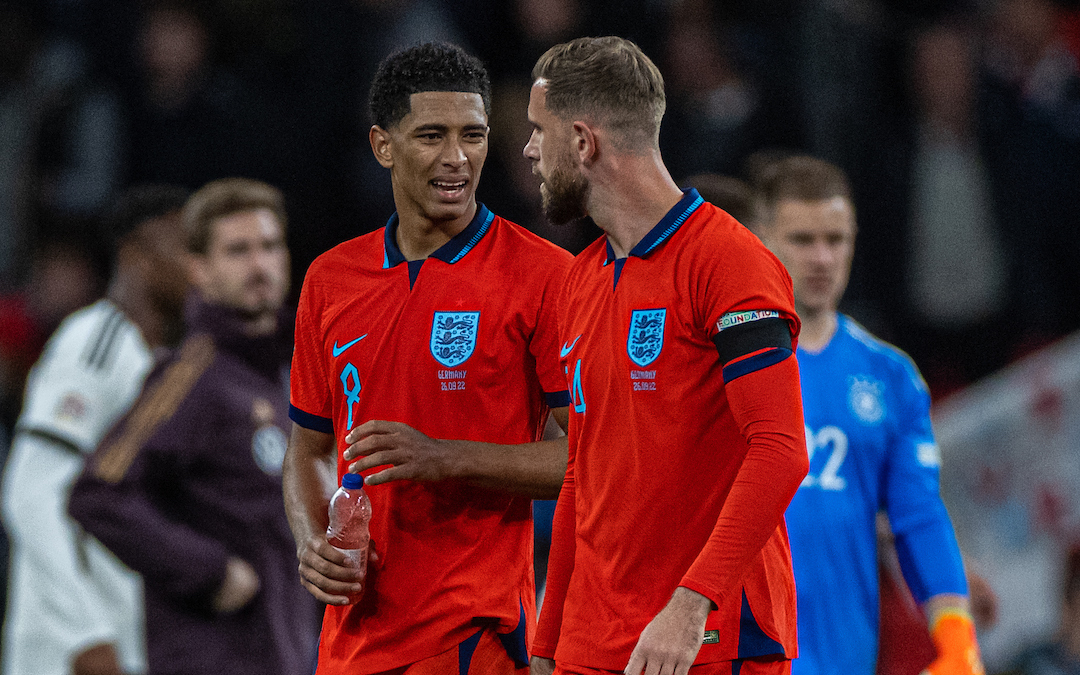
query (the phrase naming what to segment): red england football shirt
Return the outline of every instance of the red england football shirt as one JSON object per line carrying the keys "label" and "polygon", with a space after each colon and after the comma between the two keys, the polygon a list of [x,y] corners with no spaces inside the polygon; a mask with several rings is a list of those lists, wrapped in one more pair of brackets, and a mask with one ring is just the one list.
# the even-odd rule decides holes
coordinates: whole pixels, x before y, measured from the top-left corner
{"label": "red england football shirt", "polygon": [[[405,261],[396,244],[396,216],[380,231],[348,241],[320,256],[308,270],[300,296],[291,380],[291,418],[301,426],[333,434],[337,440],[339,477],[346,471],[344,438],[350,428],[372,419],[403,422],[434,438],[516,444],[540,440],[549,407],[566,406],[565,380],[559,366],[555,307],[571,254],[480,207],[468,227],[424,261]],[[391,669],[444,651],[477,631],[477,624],[496,623],[501,633],[532,626],[535,613],[530,499],[450,481],[435,483],[397,481],[367,488],[372,504],[371,535],[381,562],[371,573],[364,599],[357,606],[327,607],[319,650],[318,673],[360,675]]]}
{"label": "red england football shirt", "polygon": [[[642,631],[681,585],[708,596],[719,608],[710,614],[697,663],[796,653],[795,593],[783,511],[807,469],[797,368],[792,353],[798,330],[790,279],[780,262],[744,227],[691,190],[625,259],[616,259],[605,237],[579,254],[566,278],[560,317],[563,363],[570,391],[570,465],[556,512],[547,589],[534,652],[570,664],[615,670],[623,669]],[[772,346],[763,346],[746,327],[771,326]],[[747,387],[762,394],[747,405]]]}

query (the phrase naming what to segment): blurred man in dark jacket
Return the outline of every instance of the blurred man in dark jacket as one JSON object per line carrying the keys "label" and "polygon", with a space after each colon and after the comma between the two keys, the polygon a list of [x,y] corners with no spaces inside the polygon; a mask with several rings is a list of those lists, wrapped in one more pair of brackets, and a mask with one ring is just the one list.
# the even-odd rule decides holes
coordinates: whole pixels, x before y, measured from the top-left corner
{"label": "blurred man in dark jacket", "polygon": [[213,181],[194,194],[184,209],[191,279],[198,292],[187,305],[188,334],[177,353],[152,373],[135,407],[98,448],[72,492],[70,513],[145,579],[149,673],[257,673],[261,675],[311,672],[318,629],[317,604],[296,581],[294,546],[282,504],[280,471],[286,445],[287,406],[282,372],[288,358],[289,328],[281,310],[288,288],[289,257],[285,241],[285,214],[281,193],[266,184],[243,179]]}

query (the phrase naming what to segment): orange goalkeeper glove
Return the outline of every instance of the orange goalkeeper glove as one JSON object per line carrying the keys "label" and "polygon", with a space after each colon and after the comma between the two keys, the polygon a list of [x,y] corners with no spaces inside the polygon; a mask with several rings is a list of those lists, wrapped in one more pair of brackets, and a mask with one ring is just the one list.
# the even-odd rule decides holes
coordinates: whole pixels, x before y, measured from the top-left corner
{"label": "orange goalkeeper glove", "polygon": [[956,608],[948,608],[935,613],[931,622],[931,636],[937,651],[937,657],[921,675],[985,675],[979,652],[973,620],[969,612]]}

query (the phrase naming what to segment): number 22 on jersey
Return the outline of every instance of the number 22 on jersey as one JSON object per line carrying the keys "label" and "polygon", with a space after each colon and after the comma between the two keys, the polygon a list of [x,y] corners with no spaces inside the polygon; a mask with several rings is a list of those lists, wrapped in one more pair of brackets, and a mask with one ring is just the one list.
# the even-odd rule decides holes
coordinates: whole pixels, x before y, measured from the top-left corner
{"label": "number 22 on jersey", "polygon": [[[843,430],[838,427],[830,425],[822,428],[815,433],[810,427],[805,428],[808,456],[811,468],[811,472],[802,480],[801,487],[817,487],[823,490],[832,491],[843,491],[846,486],[846,479],[839,475],[839,471],[846,457],[848,449],[848,439]],[[814,460],[818,450],[828,451],[829,455],[819,473],[814,474],[815,465]]]}

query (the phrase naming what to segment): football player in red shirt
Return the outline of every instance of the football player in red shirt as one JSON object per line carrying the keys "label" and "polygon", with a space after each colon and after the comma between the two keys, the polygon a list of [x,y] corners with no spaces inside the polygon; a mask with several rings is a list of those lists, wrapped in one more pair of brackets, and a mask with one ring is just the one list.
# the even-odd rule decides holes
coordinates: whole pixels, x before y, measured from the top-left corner
{"label": "football player in red shirt", "polygon": [[583,38],[553,47],[535,64],[529,111],[533,133],[523,152],[543,181],[541,191],[547,216],[558,223],[589,215],[607,234],[577,256],[567,276],[560,316],[561,354],[571,396],[569,464],[554,520],[546,595],[533,652],[533,673],[722,674],[785,673],[796,655],[795,592],[783,512],[808,470],[798,374],[793,352],[798,332],[790,279],[780,262],[731,216],[673,183],[659,152],[658,135],[665,104],[662,75],[631,41],[609,37]]}
{"label": "football player in red shirt", "polygon": [[[450,45],[425,44],[390,56],[383,62],[372,85],[370,142],[376,158],[390,173],[397,211],[382,230],[347,241],[320,256],[307,271],[299,303],[291,385],[292,434],[284,467],[284,494],[298,551],[302,582],[326,607],[317,665],[319,674],[426,673],[458,672],[513,673],[527,669],[527,645],[535,619],[535,590],[532,574],[531,498],[555,498],[565,470],[566,440],[541,441],[549,410],[565,425],[568,398],[558,356],[556,302],[570,254],[490,212],[474,195],[487,152],[490,85],[481,62]],[[328,497],[319,470],[335,457],[338,477],[349,471],[365,474],[372,506],[372,550],[366,576],[343,565],[345,556],[326,541]],[[363,589],[363,599],[351,606],[345,596]]]}

